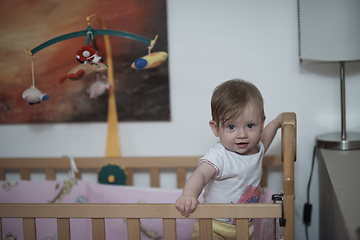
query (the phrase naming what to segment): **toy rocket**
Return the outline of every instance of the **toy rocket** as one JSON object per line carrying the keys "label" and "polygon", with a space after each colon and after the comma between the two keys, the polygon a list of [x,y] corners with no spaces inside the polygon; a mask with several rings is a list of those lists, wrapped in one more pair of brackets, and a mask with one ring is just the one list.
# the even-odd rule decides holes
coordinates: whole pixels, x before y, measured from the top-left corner
{"label": "toy rocket", "polygon": [[168,54],[165,52],[159,51],[161,52],[155,52],[145,56],[136,60],[132,63],[131,67],[135,69],[144,69],[153,68],[158,66],[162,64],[166,61]]}

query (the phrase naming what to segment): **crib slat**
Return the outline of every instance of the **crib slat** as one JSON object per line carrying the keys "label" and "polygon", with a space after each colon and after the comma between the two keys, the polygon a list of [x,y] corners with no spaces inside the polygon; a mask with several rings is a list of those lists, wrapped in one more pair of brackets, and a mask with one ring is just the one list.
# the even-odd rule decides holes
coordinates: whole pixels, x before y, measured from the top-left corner
{"label": "crib slat", "polygon": [[159,175],[160,173],[159,168],[153,167],[151,168],[150,169],[150,177],[151,187],[157,187],[161,186],[159,184]]}
{"label": "crib slat", "polygon": [[[0,180],[3,181],[5,180],[5,170],[2,168],[0,168]],[[2,240],[1,237],[0,240]]]}
{"label": "crib slat", "polygon": [[294,239],[295,237],[295,231],[294,226],[295,222],[294,217],[294,195],[284,195],[284,217],[286,220],[286,226],[284,229],[284,238],[287,239]]}
{"label": "crib slat", "polygon": [[176,234],[176,219],[174,218],[172,219],[163,219],[163,229],[164,239],[167,240],[175,240],[177,239]]}
{"label": "crib slat", "polygon": [[49,169],[45,169],[46,180],[55,180],[56,176],[55,178],[55,169],[53,168]]}
{"label": "crib slat", "polygon": [[75,173],[75,178],[79,180],[81,180],[82,174],[81,168],[80,170],[78,167],[78,171],[79,172]]}
{"label": "crib slat", "polygon": [[24,240],[36,240],[36,227],[35,218],[23,218],[23,228]]}
{"label": "crib slat", "polygon": [[2,220],[0,217],[0,240],[3,240],[3,236],[2,227]]}
{"label": "crib slat", "polygon": [[126,181],[126,185],[131,186],[133,186],[133,169],[131,168],[126,168],[126,172],[127,176]]}
{"label": "crib slat", "polygon": [[98,240],[105,240],[105,219],[101,218],[93,218],[92,221],[92,238]]}
{"label": "crib slat", "polygon": [[212,219],[210,218],[205,218],[203,219],[199,219],[199,239],[202,240],[208,240],[213,238],[212,235]]}
{"label": "crib slat", "polygon": [[[236,232],[237,232],[236,236],[236,240],[249,240],[249,220],[247,219],[236,219]],[[241,234],[238,234],[239,233]]]}
{"label": "crib slat", "polygon": [[58,218],[57,220],[57,224],[58,240],[69,240],[71,239],[70,232],[70,219],[68,218]]}
{"label": "crib slat", "polygon": [[30,170],[28,169],[20,169],[20,174],[21,180],[30,180]]}
{"label": "crib slat", "polygon": [[128,218],[127,221],[127,227],[128,235],[128,239],[135,240],[141,240],[140,223],[140,219],[138,218]]}
{"label": "crib slat", "polygon": [[268,183],[268,166],[262,166],[262,177],[260,183],[260,187],[267,187]]}
{"label": "crib slat", "polygon": [[186,180],[186,168],[184,167],[178,167],[176,168],[177,178],[177,188],[184,188]]}

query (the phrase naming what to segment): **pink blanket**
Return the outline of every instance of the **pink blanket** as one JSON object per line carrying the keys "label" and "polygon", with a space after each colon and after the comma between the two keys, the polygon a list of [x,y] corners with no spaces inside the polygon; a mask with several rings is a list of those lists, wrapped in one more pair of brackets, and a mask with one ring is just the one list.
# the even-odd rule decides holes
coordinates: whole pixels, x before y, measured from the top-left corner
{"label": "pink blanket", "polygon": [[[160,203],[174,203],[181,193],[181,190],[168,190],[156,188],[143,188],[124,186],[107,185],[90,183],[79,180],[70,180],[65,182],[55,181],[32,182],[28,181],[8,182],[0,181],[2,187],[0,190],[0,203],[46,203],[50,202],[57,203]],[[127,230],[125,220],[121,219],[106,219],[106,240],[127,239]],[[57,240],[57,234],[56,219],[37,219],[37,240]],[[71,235],[72,239],[92,239],[91,234],[91,219],[70,219]],[[15,218],[2,219],[3,227],[3,239],[10,239],[23,240],[22,220]],[[162,239],[162,219],[141,219],[142,230],[142,239]],[[255,239],[273,239],[273,219],[254,219],[254,223],[256,231]],[[194,219],[177,219],[177,239],[182,240],[186,240],[190,239]],[[261,198],[260,202],[271,202],[271,195],[274,193],[266,188]]]}

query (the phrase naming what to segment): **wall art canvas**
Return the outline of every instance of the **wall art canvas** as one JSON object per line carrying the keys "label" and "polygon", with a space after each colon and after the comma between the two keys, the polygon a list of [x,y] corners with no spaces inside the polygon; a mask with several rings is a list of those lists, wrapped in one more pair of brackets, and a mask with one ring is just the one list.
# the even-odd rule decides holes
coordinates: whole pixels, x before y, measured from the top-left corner
{"label": "wall art canvas", "polygon": [[[86,37],[79,37],[61,41],[36,52],[33,56],[34,79],[35,87],[43,93],[48,94],[49,99],[38,104],[30,105],[22,97],[23,92],[32,85],[32,71],[31,58],[25,48],[31,50],[45,42],[62,35],[87,29],[88,25],[86,17],[96,14],[102,17],[108,29],[132,33],[153,40],[157,34],[158,38],[152,52],[163,51],[168,53],[166,0],[149,1],[145,0],[109,0],[105,1],[85,0],[22,0],[18,1],[1,1],[0,6],[0,73],[0,124],[29,123],[103,122],[107,122],[108,94],[104,94],[95,99],[91,99],[87,91],[90,85],[97,80],[95,75],[79,81],[66,80],[62,85],[57,81],[80,63],[76,59],[76,52],[86,43]],[[148,45],[142,42],[127,38],[114,36],[109,36],[111,44],[114,70],[114,87],[116,98],[118,121],[170,121],[169,86],[169,78],[168,61],[156,68],[148,69],[134,69],[130,66],[136,59],[148,54]],[[95,36],[98,53],[104,60],[106,65],[106,55],[103,36]],[[90,22],[93,29],[101,29],[100,23],[95,20]]]}

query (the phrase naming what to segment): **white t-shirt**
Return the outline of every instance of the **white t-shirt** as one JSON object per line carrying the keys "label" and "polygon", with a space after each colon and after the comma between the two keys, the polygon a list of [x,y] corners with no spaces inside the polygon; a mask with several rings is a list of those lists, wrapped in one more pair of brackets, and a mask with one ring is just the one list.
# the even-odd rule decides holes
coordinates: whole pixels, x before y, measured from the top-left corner
{"label": "white t-shirt", "polygon": [[220,142],[219,142],[209,149],[205,156],[200,159],[198,163],[206,162],[215,167],[216,171],[215,175],[207,184],[204,188],[204,203],[253,203],[258,202],[260,195],[260,191],[259,186],[262,174],[262,162],[264,154],[264,146],[260,141],[258,145],[259,152],[252,155],[241,155],[231,151],[226,150]]}

